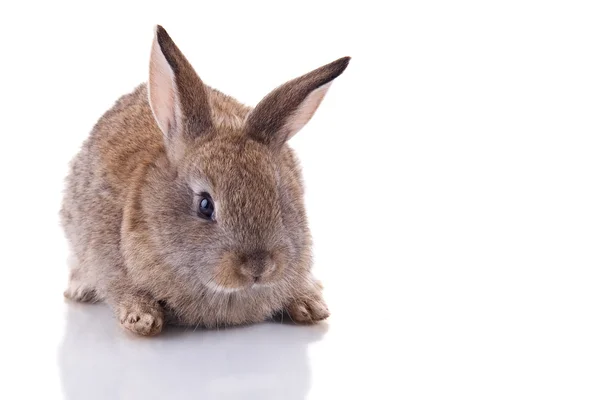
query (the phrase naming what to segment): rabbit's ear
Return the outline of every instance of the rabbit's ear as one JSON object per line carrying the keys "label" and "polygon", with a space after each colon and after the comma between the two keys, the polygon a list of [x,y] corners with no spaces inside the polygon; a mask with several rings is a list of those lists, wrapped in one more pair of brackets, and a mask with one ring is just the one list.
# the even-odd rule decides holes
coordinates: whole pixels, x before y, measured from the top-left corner
{"label": "rabbit's ear", "polygon": [[351,57],[344,57],[284,84],[273,91],[262,100],[258,104],[248,117],[245,128],[247,132],[253,139],[277,148],[281,146],[301,129],[310,119],[320,104],[332,82],[336,78],[345,70]]}
{"label": "rabbit's ear", "polygon": [[164,28],[159,25],[156,29],[151,53],[148,88],[150,106],[158,125],[163,132],[169,157],[174,160],[178,160],[185,150],[185,146],[195,138],[209,131],[212,126],[210,108],[205,87],[191,65],[172,40]]}

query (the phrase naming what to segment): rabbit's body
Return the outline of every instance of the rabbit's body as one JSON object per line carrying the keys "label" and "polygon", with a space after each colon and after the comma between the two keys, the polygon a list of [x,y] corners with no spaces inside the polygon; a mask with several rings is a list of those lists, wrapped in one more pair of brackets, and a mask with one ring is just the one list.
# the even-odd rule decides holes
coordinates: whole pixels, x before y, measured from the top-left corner
{"label": "rabbit's body", "polygon": [[[62,222],[74,255],[67,297],[82,301],[107,301],[115,310],[125,328],[141,334],[159,333],[165,318],[174,323],[210,327],[241,324],[262,321],[277,312],[286,312],[301,323],[327,318],[328,311],[321,298],[321,289],[310,273],[310,238],[303,206],[303,192],[299,167],[291,150],[285,142],[290,136],[287,130],[283,140],[275,142],[277,131],[296,125],[304,103],[294,105],[294,99],[279,95],[275,105],[269,104],[269,96],[254,110],[203,84],[164,31],[159,28],[153,51],[149,86],[141,85],[133,93],[123,96],[99,121],[71,165],[61,216]],[[315,87],[303,96],[318,105],[322,97],[318,90],[340,73],[338,68],[320,81],[310,83]],[[287,102],[293,107],[287,114],[272,114],[269,110]],[[270,137],[271,126],[283,118]],[[170,81],[163,78],[170,73],[174,77]]]}
{"label": "rabbit's body", "polygon": [[[146,85],[141,85],[132,93],[124,96],[101,118],[73,162],[68,180],[62,215],[63,224],[74,252],[75,263],[72,267],[72,295],[102,300],[113,296],[111,289],[118,287],[125,294],[132,290],[146,290],[157,300],[164,300],[177,315],[177,322],[210,326],[218,324],[237,324],[261,321],[283,308],[284,303],[293,297],[293,288],[282,286],[266,287],[249,291],[221,293],[204,286],[190,286],[185,277],[174,273],[162,265],[161,255],[154,252],[146,226],[133,220],[145,219],[136,194],[142,194],[143,182],[156,163],[167,162],[162,133],[156,124],[149,105]],[[251,109],[214,90],[210,90],[213,120],[218,121],[233,135],[239,134],[238,130]],[[290,149],[286,148],[286,174],[296,182],[300,182],[294,158]],[[124,254],[126,250],[141,262],[132,262],[140,270],[128,271]],[[302,262],[309,266],[309,235],[304,225],[305,241]],[[300,185],[294,187],[293,196],[301,196]]]}

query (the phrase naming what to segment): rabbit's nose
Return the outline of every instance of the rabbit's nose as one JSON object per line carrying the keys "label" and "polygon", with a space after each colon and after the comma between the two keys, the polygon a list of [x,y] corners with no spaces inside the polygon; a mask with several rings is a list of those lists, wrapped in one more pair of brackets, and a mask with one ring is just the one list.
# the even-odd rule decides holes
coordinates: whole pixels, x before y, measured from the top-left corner
{"label": "rabbit's nose", "polygon": [[257,251],[248,254],[241,258],[243,261],[240,267],[241,273],[256,282],[258,282],[261,278],[265,278],[269,276],[275,268],[273,259],[269,253],[265,251]]}

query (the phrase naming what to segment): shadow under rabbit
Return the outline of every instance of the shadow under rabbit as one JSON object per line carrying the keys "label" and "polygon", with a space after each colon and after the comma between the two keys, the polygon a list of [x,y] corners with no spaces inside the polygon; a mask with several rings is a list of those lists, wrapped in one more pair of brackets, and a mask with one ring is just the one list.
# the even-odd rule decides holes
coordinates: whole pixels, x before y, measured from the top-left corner
{"label": "shadow under rabbit", "polygon": [[151,338],[138,337],[123,331],[116,322],[109,308],[102,304],[88,305],[67,304],[67,319],[66,332],[59,352],[59,363],[65,399],[180,399],[198,398],[289,399],[304,399],[310,388],[310,370],[307,351],[308,345],[321,339],[328,329],[326,324],[311,326],[295,325],[285,318],[272,322],[233,328],[210,330],[176,327],[168,327],[161,335]]}

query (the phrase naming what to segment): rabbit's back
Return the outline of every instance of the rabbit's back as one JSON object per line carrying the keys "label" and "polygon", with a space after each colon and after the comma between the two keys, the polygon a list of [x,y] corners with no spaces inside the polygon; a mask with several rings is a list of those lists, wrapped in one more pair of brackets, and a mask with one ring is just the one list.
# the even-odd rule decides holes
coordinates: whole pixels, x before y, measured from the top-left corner
{"label": "rabbit's back", "polygon": [[96,282],[96,289],[102,292],[102,283],[114,269],[122,267],[122,259],[119,251],[120,233],[123,209],[129,186],[137,168],[151,160],[162,151],[162,134],[156,126],[148,103],[146,85],[140,85],[131,93],[121,97],[99,120],[71,164],[61,211],[61,219],[75,259],[75,264],[71,274],[77,274],[83,280]]}

